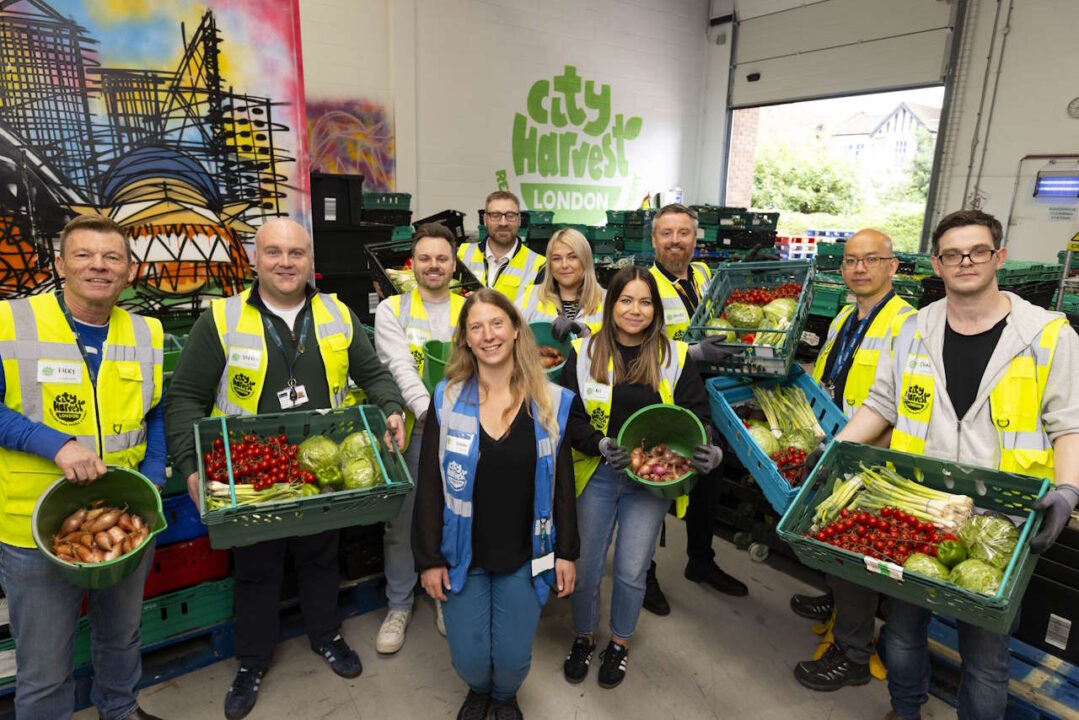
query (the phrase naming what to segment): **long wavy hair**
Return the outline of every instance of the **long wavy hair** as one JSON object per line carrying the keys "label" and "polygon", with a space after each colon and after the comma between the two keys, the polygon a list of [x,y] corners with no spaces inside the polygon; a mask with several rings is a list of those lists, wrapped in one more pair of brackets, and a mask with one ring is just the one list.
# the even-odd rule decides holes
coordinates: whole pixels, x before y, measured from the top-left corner
{"label": "long wavy hair", "polygon": [[539,415],[539,421],[549,435],[554,436],[558,433],[557,421],[547,388],[548,383],[545,371],[541,364],[536,342],[528,324],[524,322],[516,307],[503,294],[488,288],[482,288],[471,293],[463,305],[453,337],[453,352],[444,374],[447,390],[454,385],[463,385],[475,377],[481,390],[487,392],[488,388],[479,377],[478,363],[467,342],[468,332],[468,318],[473,307],[480,303],[493,305],[507,315],[516,332],[516,338],[513,349],[513,370],[510,381],[513,402],[503,415],[503,420],[509,423],[521,399],[525,402],[530,416],[532,403],[536,405]]}
{"label": "long wavy hair", "polygon": [[[589,349],[591,375],[597,382],[608,383],[608,365],[613,360],[613,373],[612,384],[626,383],[647,385],[658,391],[661,380],[660,368],[671,361],[673,347],[665,332],[664,312],[657,284],[649,270],[634,265],[622,269],[615,274],[608,286],[601,329],[593,337]],[[616,346],[616,329],[613,318],[613,312],[625,287],[634,280],[640,280],[646,284],[652,299],[653,319],[645,329],[640,351],[628,368],[624,366],[621,355]]]}
{"label": "long wavy hair", "polygon": [[[549,258],[552,247],[556,242],[564,245],[572,251],[582,264],[584,274],[578,296],[579,306],[578,316],[583,318],[594,314],[599,308],[603,298],[603,294],[596,277],[591,247],[583,234],[573,228],[563,228],[554,233],[547,243],[546,253]],[[561,311],[561,298],[556,281],[549,266],[542,284],[537,289],[537,297],[541,302],[552,303]]]}

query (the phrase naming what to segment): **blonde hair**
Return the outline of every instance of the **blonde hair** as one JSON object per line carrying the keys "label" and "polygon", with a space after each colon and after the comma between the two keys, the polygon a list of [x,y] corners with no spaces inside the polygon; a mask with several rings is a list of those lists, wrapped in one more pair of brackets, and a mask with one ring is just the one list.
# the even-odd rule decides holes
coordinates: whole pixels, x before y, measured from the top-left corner
{"label": "blonde hair", "polygon": [[[564,228],[555,232],[548,242],[545,254],[549,256],[553,244],[557,242],[564,244],[575,254],[582,264],[584,272],[578,298],[579,309],[578,316],[583,318],[593,314],[599,310],[602,299],[602,293],[596,276],[591,248],[583,234],[574,228]],[[561,297],[553,273],[548,266],[542,285],[537,288],[537,297],[540,302],[553,303],[561,315]]]}
{"label": "blonde hair", "polygon": [[[612,386],[623,383],[648,385],[658,392],[662,377],[660,368],[672,360],[674,347],[666,335],[662,302],[655,279],[647,269],[637,266],[631,266],[619,270],[609,283],[602,324],[589,346],[590,375],[598,382],[606,384],[608,380],[608,365],[613,364]],[[643,333],[643,338],[638,355],[627,369],[624,365],[616,341],[616,328],[613,319],[614,308],[626,286],[635,279],[644,282],[649,289],[653,306],[653,319]]]}
{"label": "blonde hair", "polygon": [[545,371],[542,366],[534,336],[514,305],[503,294],[488,288],[482,288],[471,293],[463,305],[454,335],[451,357],[444,374],[447,392],[453,385],[462,385],[474,378],[480,383],[481,389],[487,390],[478,377],[478,366],[474,355],[467,343],[469,313],[476,304],[483,303],[495,306],[508,316],[516,331],[513,353],[514,367],[510,382],[513,401],[504,414],[503,420],[509,421],[519,402],[523,399],[530,415],[533,402],[539,411],[539,422],[550,436],[558,435],[558,425],[547,386],[548,382]]}

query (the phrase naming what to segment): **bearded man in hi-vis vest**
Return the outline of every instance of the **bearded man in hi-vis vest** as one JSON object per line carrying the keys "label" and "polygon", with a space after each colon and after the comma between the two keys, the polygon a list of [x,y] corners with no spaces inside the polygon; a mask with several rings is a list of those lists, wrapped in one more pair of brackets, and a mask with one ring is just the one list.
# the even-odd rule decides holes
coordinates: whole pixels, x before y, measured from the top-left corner
{"label": "bearded man in hi-vis vest", "polygon": [[[1079,386],[1073,380],[1079,373],[1079,338],[1062,315],[1034,306],[1016,294],[999,291],[995,275],[1006,259],[1001,223],[990,215],[973,209],[944,216],[932,235],[932,266],[945,285],[946,297],[925,307],[905,321],[894,339],[890,361],[882,354],[873,386],[860,409],[835,439],[843,441],[870,442],[891,428],[891,449],[1031,476],[1032,489],[1047,477],[1056,485],[1034,505],[1045,514],[1040,532],[1031,541],[1031,550],[1039,553],[1051,546],[1066,526],[1079,499]],[[888,720],[918,718],[928,693],[929,671],[927,632],[931,611],[889,597],[886,628],[882,634],[892,708]],[[1008,699],[1009,667],[1008,637],[958,621],[962,671],[958,700],[959,717],[981,720],[1003,718]]]}

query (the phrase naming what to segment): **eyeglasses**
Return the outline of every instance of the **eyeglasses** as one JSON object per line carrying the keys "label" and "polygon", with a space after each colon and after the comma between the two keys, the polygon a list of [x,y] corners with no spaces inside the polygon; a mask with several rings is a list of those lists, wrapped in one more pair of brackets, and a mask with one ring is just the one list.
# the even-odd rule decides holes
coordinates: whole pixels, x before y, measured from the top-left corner
{"label": "eyeglasses", "polygon": [[504,219],[508,222],[516,222],[522,215],[518,212],[510,212],[485,212],[485,218],[497,223]]}
{"label": "eyeglasses", "polygon": [[963,253],[956,250],[950,250],[942,252],[937,256],[942,265],[949,266],[956,266],[961,265],[964,259],[969,259],[972,264],[983,264],[987,262],[996,254],[997,250],[984,247],[978,247],[967,253]]}
{"label": "eyeglasses", "polygon": [[882,261],[894,259],[895,256],[870,256],[862,258],[847,257],[843,259],[843,265],[849,269],[854,269],[859,263],[863,263],[867,269],[875,269]]}

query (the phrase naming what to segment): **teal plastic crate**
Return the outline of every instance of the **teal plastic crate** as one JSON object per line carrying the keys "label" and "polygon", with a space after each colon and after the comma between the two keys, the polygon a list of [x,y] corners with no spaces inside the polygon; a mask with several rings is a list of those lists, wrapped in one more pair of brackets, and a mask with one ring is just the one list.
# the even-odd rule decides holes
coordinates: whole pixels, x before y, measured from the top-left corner
{"label": "teal plastic crate", "polygon": [[[1029,541],[1040,525],[1042,516],[1032,509],[1034,501],[1048,490],[1050,481],[974,466],[952,463],[921,455],[907,454],[873,446],[833,441],[780,521],[777,532],[789,544],[803,564],[867,588],[1002,634],[1009,632],[1038,558],[1030,552]],[[906,573],[899,565],[838,548],[810,537],[815,508],[831,494],[837,480],[846,474],[859,472],[862,463],[867,467],[890,464],[900,475],[935,489],[971,497],[977,507],[1024,519],[1016,551],[1006,567],[999,590],[993,597],[976,593],[914,573]]]}
{"label": "teal plastic crate", "polygon": [[413,230],[411,226],[405,225],[394,227],[391,236],[391,241],[411,241],[413,234]]}

